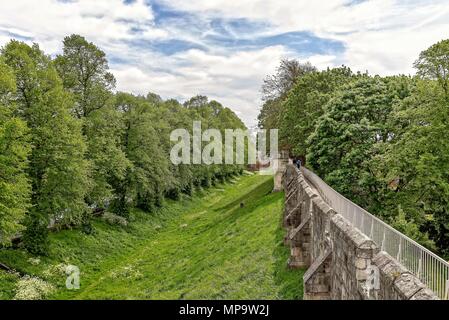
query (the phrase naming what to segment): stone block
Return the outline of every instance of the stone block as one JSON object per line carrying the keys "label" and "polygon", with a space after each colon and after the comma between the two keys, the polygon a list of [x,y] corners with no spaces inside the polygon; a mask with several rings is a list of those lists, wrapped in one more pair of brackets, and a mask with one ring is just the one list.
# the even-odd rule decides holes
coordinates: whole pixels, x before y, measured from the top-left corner
{"label": "stone block", "polygon": [[410,300],[440,300],[439,298],[434,292],[427,288],[424,288],[416,293]]}
{"label": "stone block", "polygon": [[367,259],[363,258],[356,258],[355,261],[355,267],[358,269],[364,269],[362,270],[366,269],[367,265]]}
{"label": "stone block", "polygon": [[389,283],[394,283],[400,275],[408,272],[408,270],[398,262],[390,256],[384,252],[381,252],[373,259],[373,263],[379,268],[379,272],[384,276],[385,280]]}
{"label": "stone block", "polygon": [[407,300],[411,298],[413,296],[419,291],[424,288],[424,285],[420,282],[418,278],[409,273],[403,273],[395,280],[394,285],[395,289],[398,291],[399,295],[404,297]]}
{"label": "stone block", "polygon": [[356,274],[356,280],[359,281],[366,281],[368,276],[367,272],[365,271],[367,270],[363,270],[357,269]]}

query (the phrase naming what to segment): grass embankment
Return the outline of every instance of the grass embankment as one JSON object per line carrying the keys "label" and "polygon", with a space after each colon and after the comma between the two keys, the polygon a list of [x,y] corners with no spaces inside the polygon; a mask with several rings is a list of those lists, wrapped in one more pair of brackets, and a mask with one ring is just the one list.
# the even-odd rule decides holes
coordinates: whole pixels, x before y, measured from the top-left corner
{"label": "grass embankment", "polygon": [[[64,231],[51,235],[51,256],[37,259],[21,250],[0,250],[0,261],[23,273],[39,277],[56,288],[47,298],[54,299],[297,299],[302,297],[302,272],[297,270],[287,270],[288,249],[282,243],[284,232],[280,226],[280,220],[283,203],[283,193],[271,194],[273,185],[271,177],[255,175],[239,177],[235,182],[210,189],[190,199],[167,203],[165,207],[151,214],[135,210],[132,215],[132,220],[128,226],[112,226],[99,219],[94,222],[96,234],[86,235],[76,230]],[[0,272],[0,299],[13,299],[16,293],[20,276]],[[64,265],[77,265],[81,271],[81,290],[69,290],[65,288]]]}

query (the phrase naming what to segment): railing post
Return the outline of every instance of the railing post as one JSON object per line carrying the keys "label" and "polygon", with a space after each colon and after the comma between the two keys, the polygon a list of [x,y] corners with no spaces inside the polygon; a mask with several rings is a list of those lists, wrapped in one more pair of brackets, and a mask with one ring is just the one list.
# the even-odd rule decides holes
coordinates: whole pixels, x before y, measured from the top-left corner
{"label": "railing post", "polygon": [[449,300],[449,279],[447,279],[446,282],[446,292],[444,296],[444,300]]}
{"label": "railing post", "polygon": [[417,277],[421,280],[422,264],[422,256],[423,254],[422,251],[418,262],[418,266]]}
{"label": "railing post", "polygon": [[364,216],[366,215],[362,214],[361,223],[359,230],[363,232],[364,232]]}

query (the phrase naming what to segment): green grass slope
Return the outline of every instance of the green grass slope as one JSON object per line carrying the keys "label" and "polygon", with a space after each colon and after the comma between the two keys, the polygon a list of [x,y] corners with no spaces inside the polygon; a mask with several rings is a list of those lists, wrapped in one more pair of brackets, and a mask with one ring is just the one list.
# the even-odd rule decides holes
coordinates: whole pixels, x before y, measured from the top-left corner
{"label": "green grass slope", "polygon": [[[92,235],[86,235],[77,230],[65,231],[51,235],[51,256],[37,259],[20,250],[0,250],[0,261],[22,273],[38,277],[53,286],[54,290],[45,298],[54,299],[300,299],[302,295],[302,271],[286,269],[288,250],[282,243],[284,232],[280,226],[283,202],[283,193],[271,193],[273,186],[271,177],[255,175],[241,177],[233,183],[212,188],[200,195],[177,202],[169,202],[163,209],[151,214],[134,210],[131,223],[126,227],[112,226],[99,219],[94,222],[96,233]],[[13,299],[17,291],[20,276],[0,272],[0,299]],[[65,289],[64,265],[77,265],[81,271],[81,287],[78,291]]]}

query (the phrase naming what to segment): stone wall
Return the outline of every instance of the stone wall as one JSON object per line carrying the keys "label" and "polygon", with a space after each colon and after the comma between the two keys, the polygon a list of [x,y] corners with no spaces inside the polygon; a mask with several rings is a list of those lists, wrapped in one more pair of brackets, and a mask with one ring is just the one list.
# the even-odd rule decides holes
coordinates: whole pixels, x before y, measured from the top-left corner
{"label": "stone wall", "polygon": [[398,262],[380,249],[371,239],[362,233],[341,215],[328,206],[315,189],[305,179],[300,171],[292,165],[287,165],[284,171],[282,180],[286,197],[284,209],[283,222],[287,232],[285,242],[290,248],[291,255],[288,261],[289,268],[303,268],[308,269],[304,275],[304,299],[363,300],[380,300],[439,299],[436,295],[431,291],[417,278]]}
{"label": "stone wall", "polygon": [[273,191],[278,192],[283,190],[283,181],[282,179],[284,175],[286,168],[287,165],[289,161],[289,155],[288,151],[284,150],[282,150],[281,152],[280,150],[279,158],[273,160],[273,169],[275,170],[274,179],[274,187]]}

